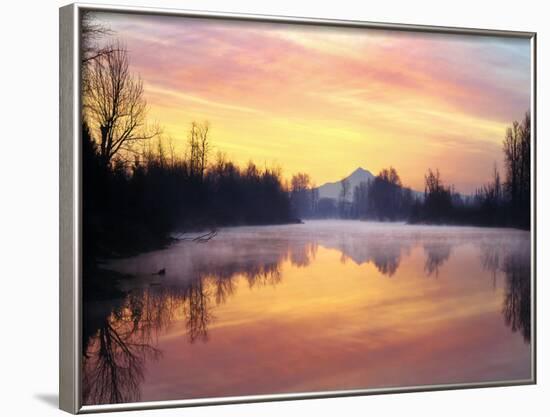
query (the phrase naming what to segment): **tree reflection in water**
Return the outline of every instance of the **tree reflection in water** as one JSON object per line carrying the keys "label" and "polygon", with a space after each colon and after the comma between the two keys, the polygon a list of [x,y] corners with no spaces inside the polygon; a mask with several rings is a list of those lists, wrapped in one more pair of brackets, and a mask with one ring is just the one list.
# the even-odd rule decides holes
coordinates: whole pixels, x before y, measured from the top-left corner
{"label": "tree reflection in water", "polygon": [[88,335],[83,362],[83,398],[84,404],[95,404],[128,402],[139,400],[139,385],[144,380],[143,365],[145,360],[158,358],[161,353],[153,345],[153,338],[167,320],[166,316],[170,305],[160,298],[151,296],[150,292],[146,291],[138,296],[129,295],[123,303],[113,306],[109,313],[102,318],[88,314],[86,305],[84,309],[85,333],[95,324],[97,328],[92,335]]}
{"label": "tree reflection in water", "polygon": [[451,252],[452,247],[450,242],[444,241],[440,241],[436,242],[432,242],[428,243],[423,246],[426,257],[424,266],[424,270],[427,276],[435,275],[436,279],[439,275],[439,271],[443,264],[450,258]]}
{"label": "tree reflection in water", "polygon": [[393,245],[386,245],[384,246],[378,246],[373,252],[372,258],[374,264],[380,273],[389,277],[392,277],[396,272],[400,264],[401,258],[401,254],[404,248],[399,246]]}
{"label": "tree reflection in water", "polygon": [[503,250],[503,245],[499,242],[482,242],[480,245],[480,253],[481,263],[484,269],[490,272],[492,276],[493,280],[493,288],[497,288],[497,276],[500,269],[501,257]]}
{"label": "tree reflection in water", "polygon": [[503,244],[490,245],[482,243],[480,247],[481,253],[481,261],[483,268],[491,272],[493,279],[493,288],[497,287],[496,281],[499,272],[504,273],[504,295],[502,313],[506,324],[514,332],[520,331],[526,343],[529,343],[531,338],[531,273],[530,250],[528,245],[524,245],[516,247],[507,247]]}
{"label": "tree reflection in water", "polygon": [[[266,285],[275,285],[281,281],[280,265],[290,254],[281,254],[280,262],[261,263],[253,262],[228,264],[223,267],[215,266],[195,272],[194,277],[184,286],[157,286],[131,291],[122,299],[107,301],[94,301],[84,306],[83,404],[98,404],[134,402],[140,399],[140,385],[144,378],[144,365],[146,361],[158,359],[162,353],[155,347],[158,334],[173,322],[174,317],[179,314],[183,315],[188,337],[190,343],[208,340],[208,328],[214,319],[212,308],[214,304],[222,304],[234,293],[237,276],[244,276],[250,287]],[[311,249],[300,251],[300,262],[306,262],[305,258]]]}
{"label": "tree reflection in water", "polygon": [[361,240],[359,245],[356,239],[350,238],[342,238],[335,244],[323,241],[319,244],[323,246],[337,249],[340,253],[340,262],[345,264],[349,259],[359,265],[367,263],[372,263],[381,274],[390,277],[394,275],[398,269],[400,264],[402,254],[408,253],[415,241],[405,241],[397,242],[380,239],[371,239]]}
{"label": "tree reflection in water", "polygon": [[[185,275],[158,285],[130,290],[122,299],[89,302],[84,305],[83,376],[83,404],[98,404],[132,402],[140,400],[140,386],[144,379],[144,369],[146,361],[159,359],[161,352],[156,348],[158,335],[178,318],[183,318],[189,343],[207,342],[209,328],[215,320],[213,308],[226,302],[235,294],[238,277],[243,278],[250,288],[279,284],[282,278],[281,267],[285,261],[298,268],[309,266],[315,258],[319,245],[338,250],[343,258],[352,260],[357,264],[372,263],[381,274],[390,277],[396,274],[403,255],[418,246],[423,248],[426,257],[424,267],[426,275],[438,275],[443,264],[450,259],[453,242],[444,240],[429,243],[418,240],[377,240],[357,241],[344,239],[314,240],[306,239],[275,245],[262,256],[229,256],[215,262],[206,258],[186,271]],[[529,248],[523,251],[503,246],[485,245],[481,242],[479,247],[481,265],[495,276],[501,270],[505,277],[505,295],[502,313],[506,323],[512,330],[521,332],[526,342],[530,341],[530,275]]]}
{"label": "tree reflection in water", "polygon": [[526,342],[530,342],[531,336],[531,273],[529,251],[525,250],[511,253],[505,258],[503,268],[506,278],[506,285],[503,312],[506,324],[514,331],[519,331]]}
{"label": "tree reflection in water", "polygon": [[316,254],[318,246],[318,242],[308,242],[303,244],[297,245],[289,245],[289,256],[291,264],[297,267],[306,267],[310,265],[311,261],[315,259]]}

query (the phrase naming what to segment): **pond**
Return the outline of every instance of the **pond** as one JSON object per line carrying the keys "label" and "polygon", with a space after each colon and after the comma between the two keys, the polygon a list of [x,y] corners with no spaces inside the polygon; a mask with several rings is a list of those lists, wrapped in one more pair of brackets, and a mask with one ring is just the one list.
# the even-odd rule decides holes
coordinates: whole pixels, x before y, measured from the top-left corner
{"label": "pond", "polygon": [[413,225],[337,220],[290,225],[223,228],[208,242],[181,241],[164,249],[105,263],[104,268],[133,276],[119,283],[125,295],[114,299],[87,301],[84,305],[83,403],[94,404],[376,388],[405,387],[424,385],[528,380],[531,375],[531,269],[529,232],[510,229]]}

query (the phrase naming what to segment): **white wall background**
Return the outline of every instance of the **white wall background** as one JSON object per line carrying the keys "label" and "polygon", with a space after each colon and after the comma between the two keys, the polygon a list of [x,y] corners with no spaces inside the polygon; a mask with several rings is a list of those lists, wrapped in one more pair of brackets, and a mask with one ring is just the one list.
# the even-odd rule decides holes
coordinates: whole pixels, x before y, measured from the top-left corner
{"label": "white wall background", "polygon": [[[0,362],[0,396],[3,415],[49,416],[63,414],[57,408],[58,352],[58,8],[66,3],[58,0],[8,1],[3,2],[0,29],[0,115],[0,238],[2,243],[0,259]],[[284,402],[138,412],[142,416],[234,416],[363,415],[383,415],[462,416],[467,415],[530,416],[547,415],[550,401],[549,336],[549,286],[546,282],[550,272],[548,252],[550,246],[548,185],[550,178],[550,149],[546,141],[550,128],[548,116],[550,63],[550,16],[545,1],[527,0],[459,0],[451,1],[407,0],[307,2],[303,0],[273,0],[261,2],[249,0],[129,0],[112,0],[119,4],[343,19],[533,31],[538,31],[538,184],[538,385],[532,386]]]}

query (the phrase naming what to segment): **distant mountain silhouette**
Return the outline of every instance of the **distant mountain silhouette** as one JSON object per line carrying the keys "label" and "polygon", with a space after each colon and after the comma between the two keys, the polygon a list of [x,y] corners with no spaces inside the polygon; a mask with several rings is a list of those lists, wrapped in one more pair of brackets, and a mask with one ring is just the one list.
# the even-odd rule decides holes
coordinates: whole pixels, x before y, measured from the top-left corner
{"label": "distant mountain silhouette", "polygon": [[[350,187],[350,191],[347,197],[347,201],[351,202],[353,198],[353,189],[361,183],[371,181],[376,177],[369,171],[361,167],[359,167],[344,179],[349,180]],[[326,183],[317,188],[319,193],[319,198],[339,199],[341,190],[341,180],[338,181]],[[423,191],[412,190],[413,196],[423,199],[424,195]]]}
{"label": "distant mountain silhouette", "polygon": [[[353,196],[353,192],[354,188],[362,182],[367,182],[374,179],[374,175],[369,171],[359,167],[348,176],[344,177],[349,181],[350,187],[350,192],[347,199],[351,201]],[[327,183],[318,187],[319,194],[319,198],[325,198],[338,199],[340,194],[341,188],[341,180]]]}

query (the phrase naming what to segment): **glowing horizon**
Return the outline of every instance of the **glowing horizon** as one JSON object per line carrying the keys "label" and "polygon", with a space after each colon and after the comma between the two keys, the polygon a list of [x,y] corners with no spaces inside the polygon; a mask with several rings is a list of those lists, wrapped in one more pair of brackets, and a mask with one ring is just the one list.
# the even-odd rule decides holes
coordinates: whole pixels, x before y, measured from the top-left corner
{"label": "glowing horizon", "polygon": [[97,12],[95,18],[113,30],[113,35],[124,43],[129,50],[131,70],[143,79],[150,121],[157,121],[173,140],[177,151],[184,152],[190,122],[207,120],[211,123],[214,151],[221,151],[242,166],[252,159],[257,165],[280,166],[286,179],[299,172],[307,172],[317,185],[335,181],[362,167],[375,174],[390,165],[396,168],[404,184],[422,191],[425,171],[439,168],[445,182],[454,184],[459,192],[469,193],[489,179],[495,162],[502,172],[502,143],[506,127],[530,110],[530,41],[523,39],[312,26],[259,22],[243,22],[162,16],[135,15]]}

